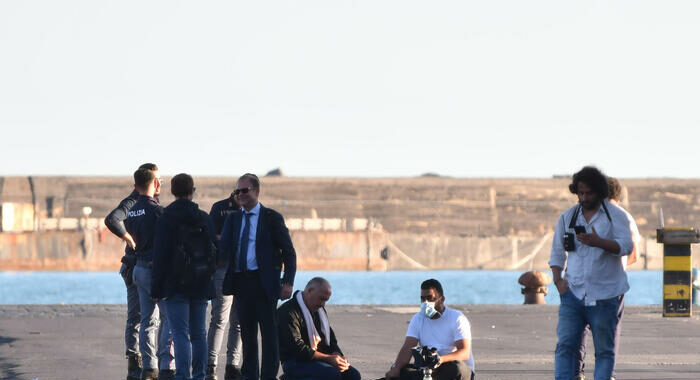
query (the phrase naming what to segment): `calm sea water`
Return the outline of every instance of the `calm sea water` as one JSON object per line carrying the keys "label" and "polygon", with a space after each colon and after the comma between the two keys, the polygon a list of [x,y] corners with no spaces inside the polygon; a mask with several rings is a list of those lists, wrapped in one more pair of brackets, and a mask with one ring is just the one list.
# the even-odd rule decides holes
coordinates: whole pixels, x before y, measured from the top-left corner
{"label": "calm sea water", "polygon": [[[307,271],[297,272],[294,289],[301,289],[313,276],[323,276],[332,283],[333,293],[329,304],[419,304],[419,288],[422,281],[429,278],[436,278],[443,284],[447,304],[521,304],[523,300],[517,280],[522,272],[512,271],[460,270],[456,271],[403,271],[381,272],[335,272]],[[118,273],[112,272],[0,272],[0,304],[126,304],[126,295],[124,284]],[[662,304],[662,271],[633,271],[628,273],[631,290],[627,293],[625,301],[629,305]],[[559,304],[559,298],[554,286],[550,285],[546,299],[548,304]]]}

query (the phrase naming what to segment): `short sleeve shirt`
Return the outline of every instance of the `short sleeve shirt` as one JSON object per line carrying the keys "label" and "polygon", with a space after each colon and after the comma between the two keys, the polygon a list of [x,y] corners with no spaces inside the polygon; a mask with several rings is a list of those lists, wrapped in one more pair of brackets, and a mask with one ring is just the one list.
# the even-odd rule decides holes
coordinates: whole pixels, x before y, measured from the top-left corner
{"label": "short sleeve shirt", "polygon": [[[409,324],[406,336],[415,338],[419,340],[421,346],[435,347],[440,355],[448,354],[457,350],[455,342],[459,340],[466,339],[471,340],[471,332],[470,323],[466,317],[462,312],[445,307],[444,313],[440,318],[434,319],[430,319],[419,313],[413,316]],[[467,364],[473,371],[474,367],[474,362],[472,353],[471,352]]]}

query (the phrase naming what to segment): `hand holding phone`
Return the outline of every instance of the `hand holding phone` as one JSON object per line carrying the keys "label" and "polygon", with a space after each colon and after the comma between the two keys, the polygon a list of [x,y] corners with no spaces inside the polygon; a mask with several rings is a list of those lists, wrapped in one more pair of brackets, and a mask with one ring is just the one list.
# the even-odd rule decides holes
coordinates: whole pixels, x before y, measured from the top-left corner
{"label": "hand holding phone", "polygon": [[579,234],[587,234],[585,226],[575,225],[577,226],[574,226],[575,233],[578,235]]}

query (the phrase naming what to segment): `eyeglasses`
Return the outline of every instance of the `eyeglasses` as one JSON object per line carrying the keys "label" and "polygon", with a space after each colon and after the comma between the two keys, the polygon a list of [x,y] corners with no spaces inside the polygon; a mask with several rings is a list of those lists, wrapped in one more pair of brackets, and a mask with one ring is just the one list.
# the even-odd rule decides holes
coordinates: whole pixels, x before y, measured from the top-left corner
{"label": "eyeglasses", "polygon": [[242,193],[242,194],[246,194],[256,188],[252,187],[247,187],[245,188],[235,189],[233,193],[235,194],[233,195],[238,195]]}

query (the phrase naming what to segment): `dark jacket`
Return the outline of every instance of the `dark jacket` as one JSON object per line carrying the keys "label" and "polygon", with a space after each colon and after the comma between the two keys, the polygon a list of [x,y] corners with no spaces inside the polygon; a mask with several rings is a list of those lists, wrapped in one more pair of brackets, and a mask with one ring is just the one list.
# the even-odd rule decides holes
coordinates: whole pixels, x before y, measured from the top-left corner
{"label": "dark jacket", "polygon": [[[127,219],[128,212],[137,201],[139,194],[135,189],[131,194],[122,200],[117,207],[106,216],[104,222],[107,228],[115,235],[121,239],[125,234],[127,232],[122,222]],[[133,250],[127,244],[124,252],[128,255],[133,254]]]}
{"label": "dark jacket", "polygon": [[[278,301],[282,283],[293,285],[296,268],[296,255],[289,232],[285,224],[282,215],[272,209],[267,208],[261,205],[256,232],[256,259],[264,289],[270,301]],[[238,278],[241,273],[236,273],[234,268],[241,229],[243,212],[239,210],[227,216],[222,232],[220,243],[220,254],[225,256],[228,261],[228,267],[222,290],[224,295],[234,295],[239,294]],[[280,276],[284,264],[284,275],[280,283]]]}
{"label": "dark jacket", "polygon": [[229,196],[231,197],[215,202],[212,206],[209,215],[212,220],[215,230],[216,234],[220,235],[227,216],[235,211],[240,210],[240,206],[237,205],[233,199],[233,195]]}
{"label": "dark jacket", "polygon": [[128,212],[125,224],[126,229],[132,237],[136,245],[135,253],[139,261],[152,262],[155,231],[157,221],[164,212],[164,208],[158,204],[157,199],[144,195],[140,195],[137,202],[131,208]]}
{"label": "dark jacket", "polygon": [[[280,359],[282,363],[290,359],[305,360],[313,360],[314,351],[311,347],[308,335],[308,331],[302,311],[296,299],[297,290],[292,298],[280,306],[277,311],[278,315],[278,328]],[[322,338],[317,347],[318,352],[326,354],[338,353],[343,356],[343,354],[339,347],[332,327],[330,329],[330,346],[326,345],[318,318],[318,313],[312,313],[312,317],[316,320],[316,328]]]}
{"label": "dark jacket", "polygon": [[175,259],[174,255],[178,237],[178,225],[182,223],[192,225],[203,225],[209,235],[212,242],[216,242],[213,226],[207,213],[199,209],[197,204],[187,199],[178,199],[166,207],[156,226],[155,242],[153,252],[152,288],[151,295],[157,299],[166,298],[178,294],[197,299],[211,299],[215,296],[213,280],[193,288],[182,289],[174,273],[173,267]]}

